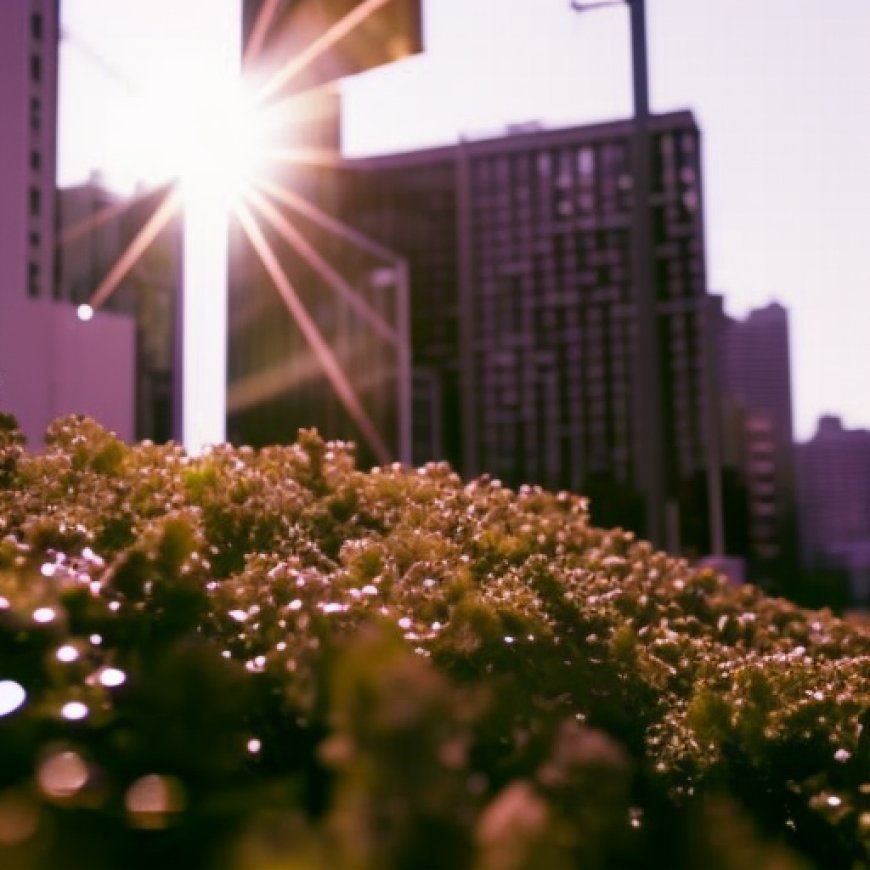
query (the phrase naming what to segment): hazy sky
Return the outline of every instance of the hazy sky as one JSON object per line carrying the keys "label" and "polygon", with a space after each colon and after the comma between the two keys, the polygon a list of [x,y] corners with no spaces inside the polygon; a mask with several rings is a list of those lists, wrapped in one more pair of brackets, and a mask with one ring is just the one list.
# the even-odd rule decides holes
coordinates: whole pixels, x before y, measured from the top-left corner
{"label": "hazy sky", "polygon": [[[793,383],[797,437],[808,438],[820,413],[840,413],[849,425],[870,427],[870,114],[870,2],[866,0],[647,0],[653,109],[693,108],[704,134],[705,206],[709,287],[726,295],[728,309],[735,315],[777,298],[791,311]],[[550,126],[625,116],[630,109],[627,12],[619,8],[576,14],[565,0],[426,0],[426,54],[347,83],[346,148],[352,155],[453,141],[460,132],[475,136],[498,132],[508,123],[539,120]],[[65,27],[121,74],[115,78],[70,40],[62,50],[60,182],[79,180],[99,166],[115,184],[129,186],[143,164],[150,178],[160,170],[152,147],[134,149],[130,141],[153,142],[153,130],[142,132],[143,117],[122,78],[159,90],[183,70],[233,41],[239,0],[63,0]]]}

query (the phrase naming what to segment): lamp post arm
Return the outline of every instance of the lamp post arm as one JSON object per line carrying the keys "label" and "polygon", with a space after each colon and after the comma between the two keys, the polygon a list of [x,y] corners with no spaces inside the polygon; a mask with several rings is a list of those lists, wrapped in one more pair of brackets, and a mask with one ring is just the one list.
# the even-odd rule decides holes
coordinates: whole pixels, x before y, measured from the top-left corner
{"label": "lamp post arm", "polygon": [[575,11],[580,12],[620,5],[624,4],[625,0],[595,0],[595,2],[581,2],[581,0],[572,0],[571,7]]}

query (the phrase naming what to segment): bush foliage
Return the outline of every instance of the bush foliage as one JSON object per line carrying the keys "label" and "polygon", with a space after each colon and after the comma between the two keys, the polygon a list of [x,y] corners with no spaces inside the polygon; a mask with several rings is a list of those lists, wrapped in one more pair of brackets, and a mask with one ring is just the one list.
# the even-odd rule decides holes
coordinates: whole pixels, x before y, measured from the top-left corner
{"label": "bush foliage", "polygon": [[583,498],[529,487],[513,492],[486,477],[466,484],[445,464],[356,470],[352,446],[302,431],[296,445],[258,450],[225,446],[193,459],[178,446],[126,445],[88,419],[66,417],[51,426],[43,454],[28,454],[11,418],[0,418],[0,866],[7,868],[225,868],[229,870],[468,868],[475,870],[562,870],[566,868],[826,868],[867,866],[870,853],[869,637],[826,613],[805,611],[666,556],[626,532],[591,527]]}

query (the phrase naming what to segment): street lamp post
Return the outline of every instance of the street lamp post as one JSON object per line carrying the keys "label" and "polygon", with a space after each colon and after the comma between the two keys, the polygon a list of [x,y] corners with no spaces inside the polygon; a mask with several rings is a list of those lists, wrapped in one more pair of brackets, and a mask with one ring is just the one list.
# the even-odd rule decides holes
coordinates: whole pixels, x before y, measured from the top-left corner
{"label": "street lamp post", "polygon": [[676,553],[679,547],[679,517],[668,502],[666,481],[668,465],[662,403],[663,390],[650,206],[651,194],[651,146],[648,73],[644,0],[608,0],[586,3],[573,0],[572,7],[576,12],[627,4],[630,12],[633,93],[632,182],[633,203],[631,227],[632,277],[636,330],[635,360],[633,373],[634,433],[634,458],[637,478],[644,498],[645,516],[645,535],[655,544]]}
{"label": "street lamp post", "polygon": [[410,279],[408,261],[397,255],[394,268],[396,279],[397,307],[397,329],[398,335],[397,354],[399,419],[398,430],[398,453],[401,461],[410,465],[413,461],[412,404],[412,361],[410,313]]}

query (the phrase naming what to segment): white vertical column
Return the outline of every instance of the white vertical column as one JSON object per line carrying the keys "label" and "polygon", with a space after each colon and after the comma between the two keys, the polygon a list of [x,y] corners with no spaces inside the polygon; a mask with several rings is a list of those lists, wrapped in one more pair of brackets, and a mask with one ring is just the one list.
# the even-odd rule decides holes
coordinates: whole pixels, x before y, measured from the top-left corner
{"label": "white vertical column", "polygon": [[238,0],[222,0],[217,6],[224,23],[222,37],[198,59],[197,74],[204,83],[203,92],[213,91],[216,83],[221,83],[227,99],[210,92],[207,106],[191,107],[192,113],[203,112],[197,124],[203,139],[187,160],[182,182],[184,189],[184,225],[182,299],[180,304],[182,437],[183,446],[191,453],[199,453],[207,446],[226,441],[226,397],[227,383],[229,214],[234,193],[227,182],[234,169],[224,160],[232,151],[226,141],[240,119],[220,117],[222,108],[230,115],[241,71],[241,17]]}
{"label": "white vertical column", "polygon": [[228,284],[228,217],[226,207],[201,187],[198,179],[188,183],[185,200],[183,267],[183,298],[181,308],[182,364],[182,438],[185,448],[192,453],[200,453],[205,446],[226,441],[227,324]]}

